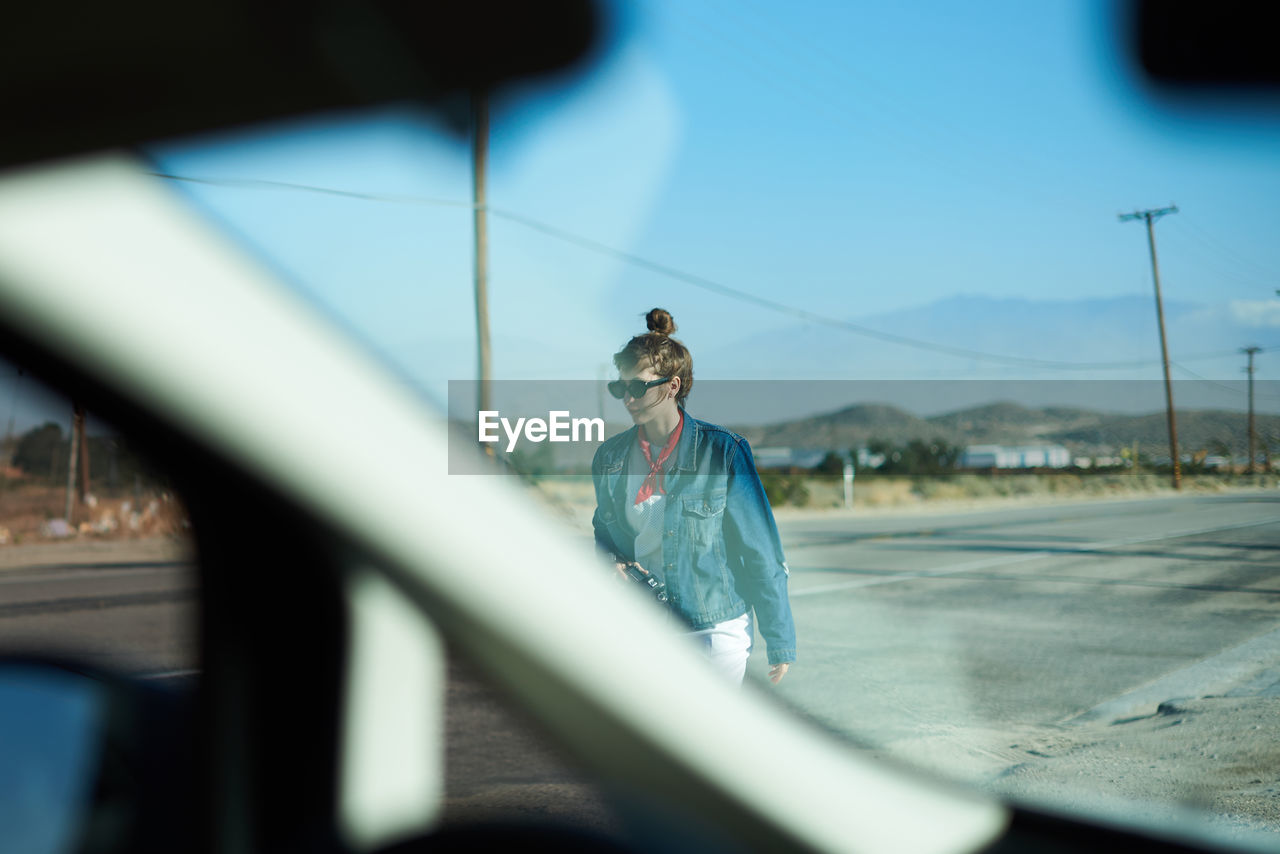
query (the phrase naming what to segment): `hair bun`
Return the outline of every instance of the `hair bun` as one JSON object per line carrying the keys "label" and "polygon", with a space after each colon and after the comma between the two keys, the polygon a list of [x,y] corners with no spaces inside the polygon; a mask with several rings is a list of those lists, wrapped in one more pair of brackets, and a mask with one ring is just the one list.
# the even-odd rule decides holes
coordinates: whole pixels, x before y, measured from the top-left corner
{"label": "hair bun", "polygon": [[652,332],[664,335],[669,335],[676,331],[677,327],[671,314],[665,310],[660,308],[655,308],[647,313],[646,318],[647,328]]}

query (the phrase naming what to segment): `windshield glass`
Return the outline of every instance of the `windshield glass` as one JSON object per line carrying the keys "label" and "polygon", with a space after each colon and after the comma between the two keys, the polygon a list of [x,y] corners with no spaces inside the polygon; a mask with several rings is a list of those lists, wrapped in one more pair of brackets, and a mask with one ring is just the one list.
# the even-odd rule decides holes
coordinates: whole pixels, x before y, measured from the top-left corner
{"label": "windshield glass", "polygon": [[[1166,104],[1144,87],[1121,43],[1120,21],[1107,3],[733,5],[728,2],[617,8],[622,34],[591,72],[562,85],[499,93],[486,101],[487,133],[461,140],[410,108],[329,117],[154,147],[147,152],[161,181],[366,345],[468,435],[450,469],[465,477],[480,446],[507,460],[589,545],[603,524],[591,463],[603,440],[642,422],[630,405],[650,391],[606,382],[669,379],[614,358],[657,305],[671,312],[697,371],[673,390],[688,415],[745,436],[785,554],[796,639],[795,668],[773,687],[768,627],[760,625],[747,673],[802,711],[874,750],[1010,795],[1064,806],[1163,816],[1186,804],[1210,811],[1227,830],[1278,830],[1276,736],[1280,648],[1280,526],[1273,455],[1280,447],[1280,390],[1269,376],[1280,340],[1279,122],[1219,100]],[[693,542],[713,551],[721,503],[684,503]],[[640,465],[638,444],[617,465]]]}

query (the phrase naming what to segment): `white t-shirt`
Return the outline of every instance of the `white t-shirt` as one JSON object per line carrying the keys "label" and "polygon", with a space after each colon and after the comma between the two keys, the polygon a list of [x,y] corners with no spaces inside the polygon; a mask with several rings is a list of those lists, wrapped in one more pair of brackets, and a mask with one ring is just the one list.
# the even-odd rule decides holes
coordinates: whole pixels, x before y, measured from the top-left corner
{"label": "white t-shirt", "polygon": [[[627,460],[625,477],[626,501],[625,523],[635,537],[635,561],[656,578],[666,583],[662,551],[665,523],[664,519],[666,496],[655,486],[653,494],[643,502],[636,504],[634,499],[648,475],[650,467],[637,440],[633,445]],[[663,466],[664,476],[668,476],[674,466],[677,454],[674,449]],[[651,445],[651,453],[660,452]]]}
{"label": "white t-shirt", "polygon": [[[657,579],[666,584],[663,554],[666,496],[655,486],[653,495],[637,505],[634,500],[651,469],[637,440],[627,458],[624,481],[627,501],[624,517],[626,526],[634,536],[636,562]],[[753,626],[749,613],[723,621],[708,628],[689,633],[704,649],[716,668],[738,682],[743,679],[745,664],[753,645]],[[663,466],[664,475],[669,477],[678,455],[674,449]],[[661,452],[651,445],[650,454]]]}

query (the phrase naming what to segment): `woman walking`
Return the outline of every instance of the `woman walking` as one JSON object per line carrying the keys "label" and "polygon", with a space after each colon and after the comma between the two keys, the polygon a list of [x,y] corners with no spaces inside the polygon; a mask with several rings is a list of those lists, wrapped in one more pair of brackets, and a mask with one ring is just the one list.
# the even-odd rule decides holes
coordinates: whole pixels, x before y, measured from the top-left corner
{"label": "woman walking", "polygon": [[729,430],[688,416],[684,406],[693,385],[692,359],[686,347],[670,336],[677,327],[667,311],[653,308],[646,317],[648,332],[634,337],[613,358],[620,378],[609,384],[610,393],[623,402],[636,426],[602,443],[591,464],[597,503],[593,523],[597,545],[612,557],[620,574],[635,566],[664,585],[670,608],[686,623],[717,669],[739,682],[743,679],[756,623],[767,648],[770,679],[777,684],[795,660],[795,631],[787,593],[788,573],[774,519],[746,440]]}

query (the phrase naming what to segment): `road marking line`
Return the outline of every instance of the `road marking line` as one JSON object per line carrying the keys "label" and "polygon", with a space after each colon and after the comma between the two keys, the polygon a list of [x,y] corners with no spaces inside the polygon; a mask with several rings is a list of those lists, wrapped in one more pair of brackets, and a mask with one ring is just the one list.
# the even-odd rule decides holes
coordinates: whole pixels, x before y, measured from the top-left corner
{"label": "road marking line", "polygon": [[1039,551],[956,564],[935,569],[918,570],[881,577],[831,584],[790,591],[790,598],[875,586],[920,578],[943,576],[978,569],[1014,564],[1053,557],[1115,548],[1168,539],[1176,539],[1208,533],[1269,525],[1280,524],[1280,518],[1239,523],[1154,535],[1148,535],[1061,548],[1056,548],[1052,551]]}
{"label": "road marking line", "polygon": [[1273,518],[1264,520],[1209,527],[1168,534],[1147,535],[1097,544],[1087,547],[1079,547],[1083,552],[1092,548],[1105,549],[1166,539],[1173,539],[1210,533],[1276,524],[1280,524],[1280,518]]}
{"label": "road marking line", "polygon": [[973,561],[941,568],[920,570],[880,577],[832,584],[790,591],[791,597],[868,587],[925,577],[931,577],[1024,562],[1050,556],[1050,552],[1042,551]]}

